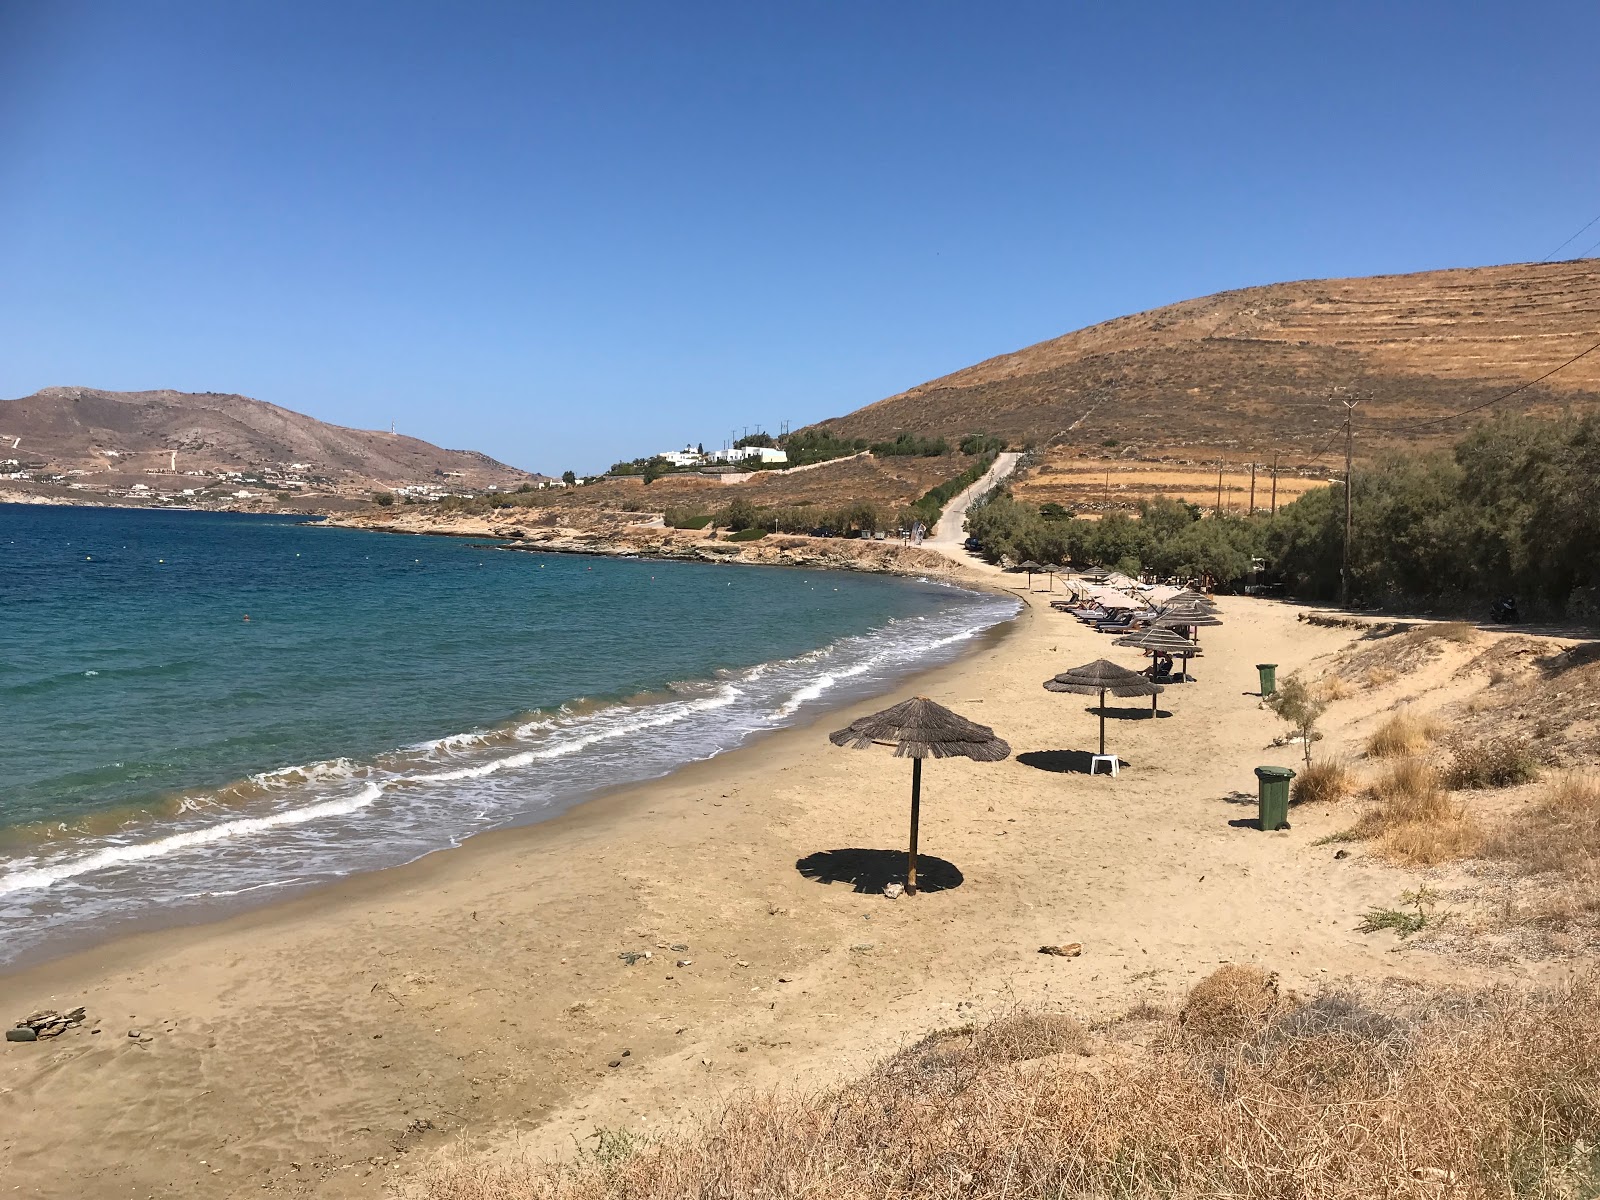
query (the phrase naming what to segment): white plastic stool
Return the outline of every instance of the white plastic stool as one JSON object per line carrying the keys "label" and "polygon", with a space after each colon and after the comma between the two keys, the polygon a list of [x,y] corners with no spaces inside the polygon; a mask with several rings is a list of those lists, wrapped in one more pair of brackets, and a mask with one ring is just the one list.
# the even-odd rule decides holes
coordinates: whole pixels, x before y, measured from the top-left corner
{"label": "white plastic stool", "polygon": [[1114,755],[1093,755],[1091,761],[1090,775],[1096,774],[1100,764],[1105,764],[1109,773],[1113,778],[1118,776],[1118,758]]}

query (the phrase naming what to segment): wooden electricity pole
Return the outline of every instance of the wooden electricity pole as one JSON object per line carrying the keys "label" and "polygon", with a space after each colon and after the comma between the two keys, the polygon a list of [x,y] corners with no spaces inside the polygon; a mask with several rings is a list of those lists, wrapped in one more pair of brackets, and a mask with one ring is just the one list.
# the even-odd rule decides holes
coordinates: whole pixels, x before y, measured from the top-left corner
{"label": "wooden electricity pole", "polygon": [[1217,483],[1216,502],[1215,512],[1219,517],[1222,512],[1222,490],[1223,468],[1223,460],[1219,459]]}
{"label": "wooden electricity pole", "polygon": [[1272,470],[1271,505],[1271,514],[1275,517],[1276,509],[1276,499],[1278,472],[1279,454],[1275,452]]}
{"label": "wooden electricity pole", "polygon": [[1353,527],[1353,494],[1352,477],[1353,437],[1352,418],[1355,407],[1361,398],[1354,395],[1342,401],[1346,408],[1345,426],[1346,444],[1345,463],[1346,469],[1344,482],[1345,524],[1341,571],[1341,605],[1348,605],[1350,601],[1350,582],[1349,577]]}
{"label": "wooden electricity pole", "polygon": [[1250,464],[1251,473],[1248,515],[1253,517],[1255,510],[1256,475],[1257,469],[1257,463],[1253,461]]}

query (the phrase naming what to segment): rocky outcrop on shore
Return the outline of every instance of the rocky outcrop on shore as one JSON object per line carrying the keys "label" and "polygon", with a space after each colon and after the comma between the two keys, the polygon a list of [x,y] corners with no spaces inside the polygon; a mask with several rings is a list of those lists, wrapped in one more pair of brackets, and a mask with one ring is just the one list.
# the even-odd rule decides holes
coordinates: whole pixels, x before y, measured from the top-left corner
{"label": "rocky outcrop on shore", "polygon": [[657,522],[641,523],[638,514],[609,514],[590,528],[520,524],[491,516],[447,517],[433,512],[363,513],[328,519],[328,524],[385,532],[471,537],[495,540],[511,551],[567,553],[786,566],[910,575],[953,574],[953,561],[934,551],[886,540],[830,538],[775,534],[751,541],[729,542],[726,534],[666,528]]}

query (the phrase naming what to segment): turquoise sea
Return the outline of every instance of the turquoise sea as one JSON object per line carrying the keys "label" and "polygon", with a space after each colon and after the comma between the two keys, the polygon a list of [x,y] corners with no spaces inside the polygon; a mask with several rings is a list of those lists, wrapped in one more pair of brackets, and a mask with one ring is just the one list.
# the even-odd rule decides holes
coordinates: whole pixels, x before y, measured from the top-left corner
{"label": "turquoise sea", "polygon": [[0,963],[148,919],[198,919],[234,897],[266,898],[348,873],[407,861],[488,829],[545,818],[605,787],[656,777],[955,657],[977,635],[1014,615],[1014,602],[934,583],[868,575],[502,551],[461,539],[370,534],[277,517],[0,505],[0,885]]}

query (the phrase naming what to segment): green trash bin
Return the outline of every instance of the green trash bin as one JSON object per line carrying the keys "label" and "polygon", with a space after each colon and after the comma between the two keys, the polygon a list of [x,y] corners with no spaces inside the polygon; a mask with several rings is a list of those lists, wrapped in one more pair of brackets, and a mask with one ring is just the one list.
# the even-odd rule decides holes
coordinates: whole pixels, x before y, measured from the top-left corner
{"label": "green trash bin", "polygon": [[1276,690],[1275,674],[1276,664],[1257,664],[1257,669],[1259,673],[1260,695],[1266,697],[1275,694]]}
{"label": "green trash bin", "polygon": [[1255,773],[1258,779],[1258,808],[1260,828],[1264,831],[1274,831],[1288,827],[1288,815],[1290,784],[1296,773],[1292,769],[1273,766],[1255,767]]}

